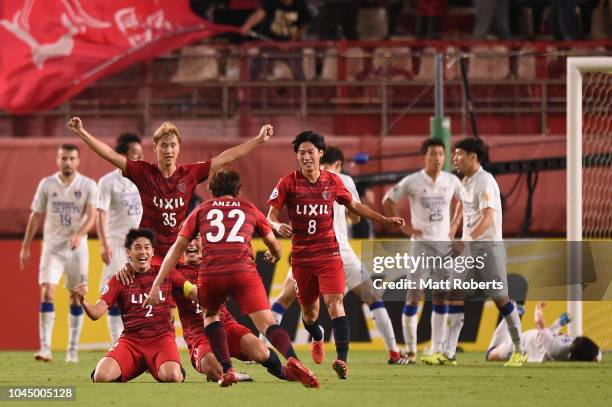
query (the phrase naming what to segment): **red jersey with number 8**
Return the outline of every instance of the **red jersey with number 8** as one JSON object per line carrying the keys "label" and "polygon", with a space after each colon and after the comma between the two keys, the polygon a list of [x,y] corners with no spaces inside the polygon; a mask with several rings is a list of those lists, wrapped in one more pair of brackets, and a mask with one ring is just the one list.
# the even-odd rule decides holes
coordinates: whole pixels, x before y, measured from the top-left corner
{"label": "red jersey with number 8", "polygon": [[286,204],[293,233],[292,242],[291,263],[298,265],[329,262],[331,257],[339,258],[339,246],[333,229],[333,204],[336,200],[339,204],[346,205],[352,201],[352,196],[338,176],[328,171],[321,170],[320,178],[313,184],[298,170],[280,179],[267,203],[279,210]]}
{"label": "red jersey with number 8", "polygon": [[200,232],[202,238],[203,254],[203,260],[200,266],[200,273],[220,275],[246,271],[257,273],[251,242],[252,236],[255,230],[261,237],[271,233],[271,228],[265,216],[250,202],[232,198],[214,198],[203,203],[190,214],[178,235],[191,240]]}
{"label": "red jersey with number 8", "polygon": [[140,227],[152,229],[156,233],[155,255],[163,258],[176,239],[180,226],[186,217],[189,203],[198,184],[205,181],[209,176],[211,161],[180,165],[178,165],[172,176],[168,178],[164,177],[156,165],[142,161],[127,160],[124,176],[131,180],[138,187],[143,207],[143,212]]}

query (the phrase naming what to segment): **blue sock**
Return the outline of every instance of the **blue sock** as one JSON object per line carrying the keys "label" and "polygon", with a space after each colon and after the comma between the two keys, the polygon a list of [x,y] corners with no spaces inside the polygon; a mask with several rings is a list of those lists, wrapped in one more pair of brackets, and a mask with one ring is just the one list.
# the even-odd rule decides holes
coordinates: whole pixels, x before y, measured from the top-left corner
{"label": "blue sock", "polygon": [[287,309],[280,304],[276,302],[272,305],[271,309],[272,311],[277,313],[281,315],[283,315],[286,313]]}
{"label": "blue sock", "polygon": [[451,314],[465,313],[464,312],[465,307],[462,304],[461,306],[449,305],[448,309],[448,313]]}
{"label": "blue sock", "polygon": [[54,312],[54,305],[53,303],[43,302],[40,305],[40,312]]}
{"label": "blue sock", "polygon": [[502,316],[506,316],[512,313],[515,307],[514,306],[512,303],[513,302],[508,302],[503,306],[499,308],[499,310],[502,315]]}
{"label": "blue sock", "polygon": [[383,301],[377,301],[370,304],[369,309],[372,311],[376,309],[383,308],[385,308],[385,305]]}
{"label": "blue sock", "polygon": [[403,314],[407,315],[408,316],[414,316],[418,311],[418,306],[413,306],[406,304],[405,304],[403,308]]}
{"label": "blue sock", "polygon": [[70,305],[70,314],[74,316],[79,316],[83,314],[83,309],[81,305]]}
{"label": "blue sock", "polygon": [[443,305],[433,304],[432,308],[433,312],[440,314],[445,314],[449,313],[449,306],[447,305]]}
{"label": "blue sock", "polygon": [[348,319],[345,315],[334,319],[332,319],[333,330],[334,336],[337,355],[338,359],[346,362],[348,356],[350,335],[350,324]]}

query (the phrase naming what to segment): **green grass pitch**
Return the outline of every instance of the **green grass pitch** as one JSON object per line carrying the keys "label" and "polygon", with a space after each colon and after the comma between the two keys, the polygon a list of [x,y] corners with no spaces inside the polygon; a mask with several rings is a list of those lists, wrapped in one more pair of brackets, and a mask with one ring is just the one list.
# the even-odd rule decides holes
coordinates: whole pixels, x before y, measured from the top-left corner
{"label": "green grass pitch", "polygon": [[[221,389],[214,383],[207,383],[188,364],[186,384],[158,384],[147,373],[127,384],[93,384],[88,376],[103,353],[81,351],[79,365],[63,363],[64,353],[54,352],[55,360],[50,363],[34,362],[31,352],[0,352],[0,386],[15,385],[76,385],[77,402],[0,402],[4,406],[41,406],[49,403],[53,406],[139,406],[143,405],[171,407],[192,406],[269,406],[300,407],[343,406],[359,407],[368,406],[495,406],[612,406],[612,363],[607,360],[612,354],[605,354],[603,363],[548,363],[527,365],[521,368],[504,368],[501,363],[484,362],[482,353],[458,353],[459,366],[432,367],[419,365],[403,366],[387,366],[385,352],[352,351],[349,356],[350,377],[345,381],[338,380],[331,368],[330,352],[324,365],[314,365],[306,352],[299,352],[309,367],[315,372],[321,383],[321,389],[307,389],[298,384],[282,382],[267,374],[261,366],[236,362],[236,368],[251,375],[255,381]],[[188,355],[182,351],[181,356],[184,363],[188,360]]]}

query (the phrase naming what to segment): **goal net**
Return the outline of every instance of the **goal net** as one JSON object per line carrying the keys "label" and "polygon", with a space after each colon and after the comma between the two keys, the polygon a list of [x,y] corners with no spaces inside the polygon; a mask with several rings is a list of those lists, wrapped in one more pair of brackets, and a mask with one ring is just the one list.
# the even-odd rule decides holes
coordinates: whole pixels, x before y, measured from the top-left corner
{"label": "goal net", "polygon": [[567,58],[567,180],[568,184],[567,215],[567,241],[588,243],[596,277],[588,282],[581,277],[583,250],[575,251],[568,264],[569,281],[576,283],[569,287],[568,309],[574,320],[569,328],[570,334],[577,335],[583,334],[591,337],[604,349],[612,349],[612,294],[609,271],[612,260],[612,58],[606,57]]}

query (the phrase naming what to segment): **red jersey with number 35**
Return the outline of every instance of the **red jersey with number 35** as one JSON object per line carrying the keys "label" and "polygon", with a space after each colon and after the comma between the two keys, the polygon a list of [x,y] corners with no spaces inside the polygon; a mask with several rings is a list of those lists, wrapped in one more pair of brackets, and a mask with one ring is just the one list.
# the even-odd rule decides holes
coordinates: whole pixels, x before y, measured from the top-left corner
{"label": "red jersey with number 35", "polygon": [[140,225],[141,228],[149,228],[156,233],[155,256],[164,257],[171,245],[175,242],[180,226],[186,217],[189,203],[198,184],[205,181],[209,176],[211,161],[201,162],[182,165],[178,165],[172,176],[168,178],[164,177],[156,165],[142,161],[127,160],[124,176],[131,180],[138,187],[143,207],[143,213]]}
{"label": "red jersey with number 35", "polygon": [[257,272],[255,264],[251,241],[254,231],[257,231],[260,236],[264,236],[271,232],[271,228],[265,216],[250,202],[233,198],[214,198],[204,202],[189,215],[179,234],[189,240],[193,239],[199,231],[202,237],[203,255],[203,260],[200,266],[201,273],[219,275],[240,272]]}
{"label": "red jersey with number 35", "polygon": [[313,184],[298,170],[280,179],[267,202],[280,211],[285,204],[287,207],[290,223],[293,230],[292,242],[291,263],[298,265],[307,265],[313,263],[329,262],[331,257],[339,257],[339,246],[333,229],[333,206],[334,200],[340,204],[345,205],[352,201],[352,196],[338,176],[328,171],[322,170],[319,179]]}
{"label": "red jersey with number 35", "polygon": [[[204,336],[202,310],[197,301],[193,301],[185,296],[182,288],[175,288],[173,291],[173,296],[176,302],[179,313],[184,338],[189,348],[197,342],[197,338]],[[182,264],[177,264],[176,269],[186,279],[192,283],[197,284],[199,269],[199,264],[184,263]],[[231,324],[235,319],[223,304],[220,309],[220,319],[223,325]]]}
{"label": "red jersey with number 35", "polygon": [[159,267],[153,266],[149,271],[142,273],[134,273],[134,281],[128,286],[124,286],[115,278],[111,278],[103,289],[100,299],[106,302],[109,308],[116,304],[121,310],[124,328],[123,334],[137,339],[153,337],[168,332],[174,332],[173,317],[173,310],[174,302],[172,298],[172,288],[182,288],[186,279],[175,270],[165,279],[160,288],[160,303],[154,306],[149,305],[144,308],[142,306],[159,271]]}

